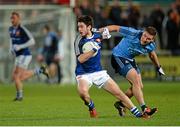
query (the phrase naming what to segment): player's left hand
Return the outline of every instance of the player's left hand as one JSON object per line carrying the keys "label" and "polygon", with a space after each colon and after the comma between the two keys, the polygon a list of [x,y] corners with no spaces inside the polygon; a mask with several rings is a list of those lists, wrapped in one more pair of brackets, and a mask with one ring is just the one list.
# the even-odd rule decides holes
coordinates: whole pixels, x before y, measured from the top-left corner
{"label": "player's left hand", "polygon": [[96,52],[101,48],[98,44],[99,43],[94,42],[92,43],[91,44],[93,48],[93,51]]}
{"label": "player's left hand", "polygon": [[162,76],[160,75],[165,75],[165,74],[161,66],[160,66],[156,68],[159,75]]}
{"label": "player's left hand", "polygon": [[17,51],[21,50],[21,47],[20,46],[15,44],[14,46],[13,44],[13,48],[16,52]]}
{"label": "player's left hand", "polygon": [[107,39],[111,38],[111,36],[109,32],[108,28],[104,27],[106,28],[103,28],[102,37],[103,39]]}

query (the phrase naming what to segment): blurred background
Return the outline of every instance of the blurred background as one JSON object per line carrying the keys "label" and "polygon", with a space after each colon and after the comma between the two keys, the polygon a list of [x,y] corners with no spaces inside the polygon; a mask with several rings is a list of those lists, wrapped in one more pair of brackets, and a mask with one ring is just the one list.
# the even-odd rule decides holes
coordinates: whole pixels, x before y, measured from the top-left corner
{"label": "blurred background", "polygon": [[[52,67],[54,71],[52,78],[53,79],[47,83],[55,84],[68,83],[75,83],[75,79],[74,70],[76,65],[75,61],[74,46],[74,40],[77,33],[76,20],[77,17],[83,15],[91,15],[94,19],[94,27],[100,27],[112,24],[127,26],[133,27],[137,29],[142,29],[145,27],[150,25],[155,27],[158,31],[158,35],[156,39],[157,48],[156,50],[161,64],[166,74],[166,77],[158,77],[154,67],[146,55],[137,57],[137,62],[141,70],[143,79],[147,80],[172,81],[180,81],[180,9],[180,0],[5,0],[0,0],[0,82],[5,83],[11,82],[11,74],[14,63],[14,58],[9,52],[9,36],[8,29],[11,24],[10,19],[11,12],[16,11],[20,13],[22,20],[22,24],[30,30],[34,37],[37,44],[31,48],[33,56],[33,60],[29,68],[33,68],[37,66],[42,62],[40,57],[41,51],[45,42],[46,36],[43,29],[48,27],[48,32],[54,32],[59,41],[56,41],[58,51],[54,57],[58,60],[57,64]],[[113,78],[119,80],[120,76],[115,74],[110,64],[111,49],[123,38],[116,33],[112,33],[111,40],[103,40],[102,59],[102,65],[109,73]],[[36,77],[30,80],[31,82],[44,81],[46,82],[45,77]]]}

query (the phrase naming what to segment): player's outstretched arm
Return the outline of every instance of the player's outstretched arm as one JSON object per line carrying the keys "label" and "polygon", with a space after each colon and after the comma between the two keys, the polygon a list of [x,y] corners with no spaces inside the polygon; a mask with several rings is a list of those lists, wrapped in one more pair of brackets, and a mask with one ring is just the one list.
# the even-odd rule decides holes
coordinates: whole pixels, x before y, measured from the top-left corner
{"label": "player's outstretched arm", "polygon": [[153,51],[149,53],[149,57],[155,66],[157,71],[159,74],[160,75],[165,75],[165,74],[160,64],[156,53],[154,52],[156,51]]}
{"label": "player's outstretched arm", "polygon": [[99,30],[102,34],[104,30],[106,27],[109,31],[110,32],[114,32],[112,31],[118,32],[120,28],[120,26],[116,25],[108,25],[110,26],[106,26],[99,29]]}

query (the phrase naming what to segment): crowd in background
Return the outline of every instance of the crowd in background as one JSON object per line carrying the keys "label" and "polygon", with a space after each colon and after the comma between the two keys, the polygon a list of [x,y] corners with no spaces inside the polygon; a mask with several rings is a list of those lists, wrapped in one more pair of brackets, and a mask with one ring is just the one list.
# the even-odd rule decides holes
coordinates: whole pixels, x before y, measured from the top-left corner
{"label": "crowd in background", "polygon": [[[166,10],[159,4],[158,3],[154,5],[152,4],[150,5],[151,10],[144,10],[142,9],[140,4],[133,4],[136,3],[132,0],[128,0],[126,1],[126,5],[121,5],[119,0],[74,0],[74,5],[73,10],[76,16],[78,17],[82,15],[89,15],[93,17],[94,19],[94,27],[98,27],[97,28],[108,25],[113,24],[119,25],[128,26],[136,28],[143,28],[149,26],[153,26],[157,29],[158,35],[158,49],[163,49],[170,50],[173,55],[179,55],[180,53],[180,0],[174,0],[169,6]],[[7,1],[0,0],[0,4],[11,4],[15,3],[18,4],[45,4],[52,5],[50,4],[61,5],[65,5],[69,6],[70,4],[70,0],[15,0],[17,1],[11,0],[5,0]],[[112,48],[109,46],[107,46],[107,50],[108,49]]]}
{"label": "crowd in background", "polygon": [[46,4],[50,5],[48,4],[55,4],[62,5],[66,4],[64,5],[69,5],[70,1],[71,0],[9,0],[3,1],[5,0],[0,0],[0,4],[19,4],[20,5],[25,4],[29,4],[27,5],[32,4],[32,5],[35,4],[43,4],[41,5]]}
{"label": "crowd in background", "polygon": [[[140,6],[133,4],[133,1],[129,0],[127,6],[128,7],[125,7],[121,6],[119,0],[115,0],[113,1],[111,6],[103,6],[101,0],[94,0],[93,3],[90,3],[90,0],[82,0],[81,2],[77,2],[75,7],[74,8],[74,13],[75,13],[77,17],[81,15],[91,15],[94,19],[94,24],[96,28],[101,27],[107,25],[114,24],[119,25],[128,26],[136,28],[143,28],[147,26],[153,26],[157,29],[159,41],[159,48],[162,49],[166,49],[170,50],[173,55],[177,55],[180,54],[180,45],[179,41],[180,31],[180,0],[177,0],[173,2],[167,11],[167,12],[164,11],[160,4],[153,5],[150,14],[142,14],[140,13],[144,10],[141,10]],[[163,33],[163,29],[165,30],[166,34]],[[166,46],[165,44],[164,40],[165,42],[166,40]]]}

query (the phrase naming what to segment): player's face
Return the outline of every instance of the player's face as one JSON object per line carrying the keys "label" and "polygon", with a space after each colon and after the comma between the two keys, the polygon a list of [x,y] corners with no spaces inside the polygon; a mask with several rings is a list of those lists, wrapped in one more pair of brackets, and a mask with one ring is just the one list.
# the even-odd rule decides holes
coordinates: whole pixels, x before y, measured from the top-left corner
{"label": "player's face", "polygon": [[78,30],[82,37],[83,36],[87,36],[89,34],[90,30],[90,26],[86,26],[86,24],[82,22],[78,22]]}
{"label": "player's face", "polygon": [[144,31],[141,37],[141,44],[143,45],[145,45],[149,44],[149,43],[154,41],[154,36],[150,34],[146,31]]}
{"label": "player's face", "polygon": [[20,19],[17,15],[12,15],[11,18],[11,22],[13,26],[15,26],[19,25]]}

